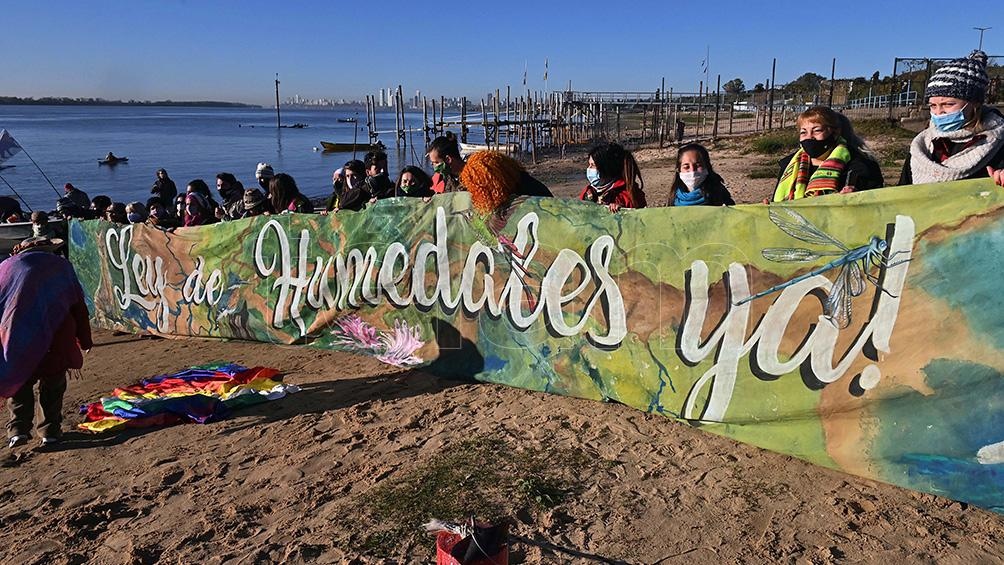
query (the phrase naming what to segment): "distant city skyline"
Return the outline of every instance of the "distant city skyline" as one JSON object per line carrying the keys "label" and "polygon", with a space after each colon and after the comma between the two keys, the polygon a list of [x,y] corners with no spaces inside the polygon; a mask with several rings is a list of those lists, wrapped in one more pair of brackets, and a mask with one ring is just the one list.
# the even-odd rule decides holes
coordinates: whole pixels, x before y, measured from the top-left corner
{"label": "distant city skyline", "polygon": [[[963,57],[979,45],[979,33],[973,29],[1004,17],[1004,2],[970,2],[963,11],[930,1],[915,2],[907,9],[888,3],[849,1],[838,12],[816,20],[805,16],[805,4],[788,0],[757,5],[732,0],[700,5],[652,1],[616,4],[585,0],[573,4],[518,2],[469,9],[467,4],[427,6],[392,0],[373,5],[307,1],[285,6],[254,0],[240,3],[223,1],[139,3],[114,0],[90,4],[58,0],[44,3],[7,3],[0,46],[5,54],[5,76],[0,96],[64,96],[130,100],[218,100],[273,106],[275,73],[279,74],[281,96],[352,101],[375,95],[385,108],[399,83],[412,106],[416,90],[430,98],[467,96],[473,98],[510,85],[514,94],[571,87],[577,90],[654,91],[665,76],[667,89],[694,92],[701,80],[741,78],[749,88],[769,78],[772,58],[777,57],[777,83],[785,83],[808,71],[829,77],[832,58],[837,57],[837,77],[889,75],[895,57]],[[992,55],[1004,55],[1004,31],[991,28],[983,36],[983,49]]]}

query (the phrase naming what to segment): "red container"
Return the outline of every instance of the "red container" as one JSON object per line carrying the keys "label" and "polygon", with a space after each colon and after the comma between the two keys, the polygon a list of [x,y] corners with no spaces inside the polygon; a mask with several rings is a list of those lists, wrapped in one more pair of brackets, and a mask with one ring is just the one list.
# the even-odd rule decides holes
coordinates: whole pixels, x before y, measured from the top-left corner
{"label": "red container", "polygon": [[[458,544],[462,539],[459,535],[446,532],[439,532],[436,539],[437,555],[437,565],[459,565],[458,561],[452,557],[450,553],[454,546]],[[499,552],[490,557],[485,557],[474,561],[469,565],[508,565],[508,545],[503,545]]]}

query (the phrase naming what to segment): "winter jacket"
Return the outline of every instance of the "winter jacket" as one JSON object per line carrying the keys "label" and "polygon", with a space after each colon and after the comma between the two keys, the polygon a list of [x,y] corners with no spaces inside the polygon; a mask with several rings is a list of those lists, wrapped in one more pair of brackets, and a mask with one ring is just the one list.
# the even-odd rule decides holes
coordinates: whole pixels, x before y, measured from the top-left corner
{"label": "winter jacket", "polygon": [[[716,173],[711,173],[700,188],[704,194],[705,202],[701,205],[710,206],[736,205],[734,200],[724,183],[722,178]],[[674,184],[670,192],[667,206],[674,206],[677,190],[683,187]]]}
{"label": "winter jacket", "polygon": [[[838,179],[837,185],[842,188],[849,185],[857,192],[884,187],[884,181],[880,166],[874,160],[863,155],[850,147],[851,157]],[[792,153],[779,161],[779,172],[775,183],[775,187],[779,184],[786,168],[796,153]]]}
{"label": "winter jacket", "polygon": [[591,185],[587,185],[580,194],[579,199],[585,201],[594,202],[599,204],[608,205],[614,203],[618,204],[621,208],[642,208],[646,207],[646,202],[644,193],[639,190],[637,201],[626,189],[626,183],[622,178],[613,183],[613,185],[601,194]]}

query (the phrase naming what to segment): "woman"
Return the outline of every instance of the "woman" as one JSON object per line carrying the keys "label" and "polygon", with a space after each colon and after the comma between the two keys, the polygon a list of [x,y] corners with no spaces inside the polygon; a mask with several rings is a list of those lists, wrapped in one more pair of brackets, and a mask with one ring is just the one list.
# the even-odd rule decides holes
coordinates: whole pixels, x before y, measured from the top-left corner
{"label": "woman", "polygon": [[735,203],[721,176],[714,172],[707,149],[699,144],[694,143],[681,146],[678,151],[677,160],[677,172],[672,185],[668,202],[668,206],[680,206],[703,205],[713,206],[734,205]]}
{"label": "woman", "polygon": [[334,211],[346,209],[356,211],[361,210],[366,203],[372,198],[366,186],[366,171],[365,164],[360,160],[351,160],[333,174],[333,195],[327,200],[326,211]]}
{"label": "woman", "polygon": [[580,200],[593,202],[607,206],[613,212],[623,208],[644,208],[646,203],[643,187],[643,180],[634,156],[617,143],[604,143],[595,147],[589,152],[586,173],[588,184],[580,195]]}
{"label": "woman", "polygon": [[147,207],[142,202],[130,202],[126,207],[126,212],[129,223],[145,223],[149,214]]}
{"label": "woman", "polygon": [[215,212],[216,206],[210,195],[208,186],[203,179],[195,179],[186,186],[186,191],[183,215],[183,226],[188,227],[212,224],[216,222]]}
{"label": "woman", "polygon": [[428,174],[418,166],[411,165],[404,168],[401,172],[395,184],[395,196],[418,197],[430,197],[434,195],[432,188],[432,181]]}
{"label": "woman", "polygon": [[311,201],[301,194],[294,180],[290,175],[283,173],[278,173],[269,182],[269,187],[268,191],[273,209],[278,213],[288,212],[293,213],[313,213],[314,209]]}
{"label": "woman", "polygon": [[1004,185],[1004,134],[1004,117],[997,110],[984,106],[989,77],[986,70],[987,56],[983,51],[973,51],[968,58],[954,60],[937,70],[927,84],[925,95],[928,100],[931,116],[930,125],[913,139],[899,180],[900,185],[919,184],[988,177],[992,177],[997,184]]}
{"label": "woman", "polygon": [[121,202],[114,202],[106,209],[105,218],[107,221],[121,224],[126,224],[130,223],[127,216],[126,205]]}
{"label": "woman", "polygon": [[810,108],[798,116],[796,124],[799,132],[799,150],[779,162],[779,175],[772,202],[779,202],[836,193],[846,193],[883,187],[884,183],[879,166],[862,140],[855,135],[849,121],[840,114],[827,107],[819,106]]}

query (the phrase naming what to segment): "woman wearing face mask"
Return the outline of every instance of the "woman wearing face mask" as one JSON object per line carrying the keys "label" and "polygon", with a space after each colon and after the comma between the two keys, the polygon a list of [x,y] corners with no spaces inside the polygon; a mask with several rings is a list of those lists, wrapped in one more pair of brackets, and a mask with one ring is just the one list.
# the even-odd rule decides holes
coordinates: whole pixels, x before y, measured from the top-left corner
{"label": "woman wearing face mask", "polygon": [[702,205],[713,206],[734,205],[735,203],[722,178],[714,171],[710,161],[710,156],[706,148],[699,144],[686,144],[679,148],[677,158],[677,172],[671,188],[668,206],[683,206]]}
{"label": "woman wearing face mask", "polygon": [[846,193],[883,187],[884,183],[879,166],[862,140],[855,135],[847,118],[829,108],[817,105],[800,114],[796,122],[799,132],[800,147],[794,154],[781,160],[778,180],[772,202],[779,202],[836,193]]}
{"label": "woman wearing face mask", "polygon": [[328,200],[325,211],[336,211],[344,209],[358,211],[370,200],[371,196],[367,189],[365,181],[366,175],[366,169],[362,160],[353,160],[346,163],[340,170],[336,171],[333,177],[333,194]]}
{"label": "woman wearing face mask", "polygon": [[928,82],[925,94],[929,101],[931,116],[930,125],[914,138],[900,178],[899,185],[920,184],[987,177],[992,176],[997,184],[1004,186],[1004,117],[996,110],[983,105],[989,80],[986,69],[987,55],[981,51],[974,51],[968,58],[955,60],[938,69]]}
{"label": "woman wearing face mask", "polygon": [[579,199],[605,205],[613,212],[623,208],[645,208],[646,202],[643,187],[643,180],[636,161],[632,154],[617,143],[604,143],[595,147],[589,152],[586,178],[589,183],[581,193]]}

